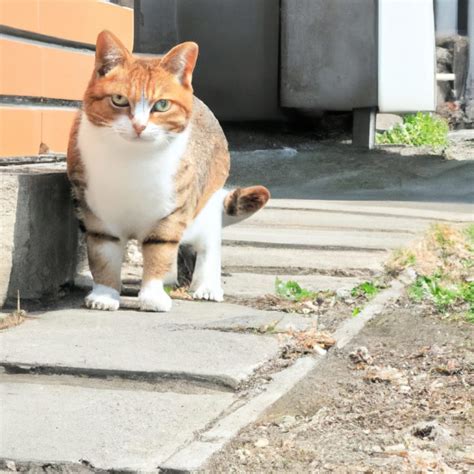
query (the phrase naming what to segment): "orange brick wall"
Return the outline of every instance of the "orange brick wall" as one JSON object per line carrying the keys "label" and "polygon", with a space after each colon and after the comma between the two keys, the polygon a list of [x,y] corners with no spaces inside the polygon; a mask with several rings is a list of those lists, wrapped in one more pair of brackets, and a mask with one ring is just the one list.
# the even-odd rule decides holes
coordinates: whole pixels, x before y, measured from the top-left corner
{"label": "orange brick wall", "polygon": [[[7,34],[0,38],[0,132],[0,157],[38,155],[41,148],[60,153],[66,152],[69,129],[75,114],[74,104],[68,101],[80,101],[93,68],[94,53],[75,44],[64,46],[52,44],[47,36],[81,43],[94,44],[97,34],[105,28],[117,34],[131,51],[133,44],[133,10],[98,0],[0,0],[0,25],[14,29],[14,34]],[[30,36],[28,32],[46,36]]]}

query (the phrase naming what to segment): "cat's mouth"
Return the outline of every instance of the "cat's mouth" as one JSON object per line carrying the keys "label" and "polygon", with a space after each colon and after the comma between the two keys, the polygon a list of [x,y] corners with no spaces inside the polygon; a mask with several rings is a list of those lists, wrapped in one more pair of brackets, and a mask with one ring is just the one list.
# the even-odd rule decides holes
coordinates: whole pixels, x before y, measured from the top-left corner
{"label": "cat's mouth", "polygon": [[135,135],[133,136],[124,134],[120,136],[126,140],[126,141],[134,143],[150,143],[156,141],[155,137],[151,136]]}

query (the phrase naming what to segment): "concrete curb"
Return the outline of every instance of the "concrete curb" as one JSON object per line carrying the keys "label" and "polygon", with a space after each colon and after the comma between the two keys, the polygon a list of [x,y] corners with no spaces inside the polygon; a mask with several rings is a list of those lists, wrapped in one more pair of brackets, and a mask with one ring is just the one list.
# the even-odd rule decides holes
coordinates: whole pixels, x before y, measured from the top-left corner
{"label": "concrete curb", "polygon": [[[208,429],[197,436],[195,440],[179,449],[160,466],[160,472],[176,473],[178,472],[185,473],[203,470],[213,454],[222,449],[242,428],[255,421],[274,403],[291,389],[322,361],[325,356],[311,356],[298,359],[292,366],[277,373],[272,377],[272,381],[265,387],[265,391],[248,401],[220,419]],[[402,274],[399,279],[392,280],[388,288],[379,293],[376,297],[367,304],[358,316],[342,323],[333,335],[337,341],[336,348],[340,349],[347,345],[363,328],[367,322],[380,314],[388,304],[395,302],[400,296],[405,286],[413,280],[413,276],[408,274]]]}

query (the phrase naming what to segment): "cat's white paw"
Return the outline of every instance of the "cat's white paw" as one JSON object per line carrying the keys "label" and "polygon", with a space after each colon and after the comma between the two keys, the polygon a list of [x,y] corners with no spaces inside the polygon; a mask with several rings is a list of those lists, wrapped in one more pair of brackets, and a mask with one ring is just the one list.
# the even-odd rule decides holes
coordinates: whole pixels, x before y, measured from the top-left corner
{"label": "cat's white paw", "polygon": [[140,309],[143,311],[166,312],[170,311],[172,307],[172,300],[168,294],[164,291],[162,282],[152,281],[141,289],[138,297],[140,305]]}
{"label": "cat's white paw", "polygon": [[93,286],[93,290],[86,296],[85,300],[85,304],[87,308],[94,309],[103,310],[114,311],[118,309],[120,305],[120,296],[118,291],[113,288],[98,284]]}
{"label": "cat's white paw", "polygon": [[223,290],[220,285],[216,285],[200,284],[196,290],[193,294],[193,299],[207,300],[221,302],[224,300],[224,294]]}

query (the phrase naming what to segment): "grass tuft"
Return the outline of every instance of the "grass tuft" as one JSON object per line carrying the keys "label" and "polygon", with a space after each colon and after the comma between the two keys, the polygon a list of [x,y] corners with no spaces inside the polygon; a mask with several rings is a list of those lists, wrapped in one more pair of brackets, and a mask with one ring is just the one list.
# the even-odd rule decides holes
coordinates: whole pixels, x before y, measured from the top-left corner
{"label": "grass tuft", "polygon": [[474,225],[470,225],[464,229],[457,228],[444,224],[436,224],[431,227],[422,240],[409,249],[406,249],[396,252],[386,266],[389,273],[396,274],[409,267],[416,273],[416,280],[408,289],[408,295],[413,301],[428,303],[438,312],[445,315],[452,313],[463,313],[466,321],[474,323]]}
{"label": "grass tuft", "polygon": [[313,299],[317,297],[317,292],[312,291],[301,287],[296,281],[292,280],[285,282],[278,278],[276,278],[275,283],[275,290],[276,294],[282,298],[292,301],[301,302],[299,301],[309,300]]}
{"label": "grass tuft", "polygon": [[376,140],[377,144],[387,145],[394,144],[401,144],[413,146],[429,146],[434,147],[445,146],[448,144],[447,135],[449,128],[447,122],[443,119],[428,113],[417,112],[419,113],[406,115],[402,124],[397,125],[383,133],[376,133]]}
{"label": "grass tuft", "polygon": [[364,296],[368,299],[373,298],[379,292],[382,287],[375,283],[371,281],[366,281],[353,288],[351,291],[351,296],[356,297]]}

